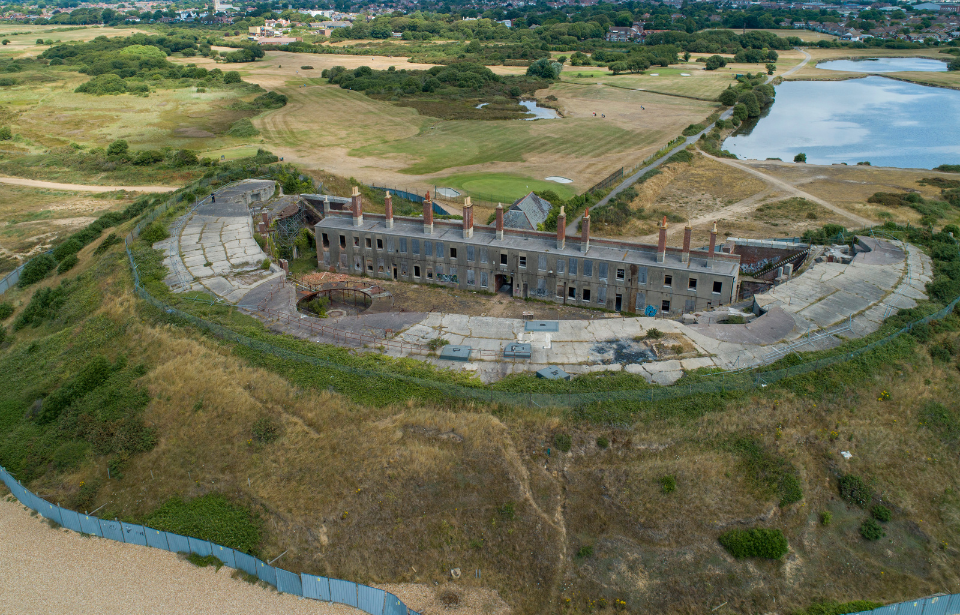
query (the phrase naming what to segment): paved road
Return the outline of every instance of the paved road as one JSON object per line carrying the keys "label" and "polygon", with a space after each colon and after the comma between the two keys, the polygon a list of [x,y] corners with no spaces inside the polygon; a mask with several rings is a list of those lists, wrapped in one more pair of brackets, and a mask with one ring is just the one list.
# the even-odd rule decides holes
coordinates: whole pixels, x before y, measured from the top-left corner
{"label": "paved road", "polygon": [[71,184],[43,181],[14,177],[0,177],[0,183],[32,187],[45,188],[68,191],[79,191],[100,193],[117,191],[122,190],[130,192],[145,192],[154,193],[171,192],[177,190],[177,187],[163,186],[102,186]]}
{"label": "paved road", "polygon": [[[711,124],[702,131],[693,136],[687,138],[664,156],[650,164],[640,169],[626,179],[596,204],[591,208],[596,209],[607,205],[612,198],[638,181],[641,176],[660,165],[672,155],[684,149],[689,145],[698,141],[700,136],[712,130],[715,124]],[[806,56],[801,63],[779,76],[781,77],[789,76],[807,64],[812,58],[809,53],[801,49],[796,49]],[[583,213],[567,225],[566,235],[578,235],[578,227]],[[728,119],[732,114],[732,107],[721,114],[720,119]],[[763,84],[768,84],[778,75],[769,75]],[[824,205],[832,210],[849,215],[831,205]],[[817,203],[826,204],[818,199],[812,198]]]}

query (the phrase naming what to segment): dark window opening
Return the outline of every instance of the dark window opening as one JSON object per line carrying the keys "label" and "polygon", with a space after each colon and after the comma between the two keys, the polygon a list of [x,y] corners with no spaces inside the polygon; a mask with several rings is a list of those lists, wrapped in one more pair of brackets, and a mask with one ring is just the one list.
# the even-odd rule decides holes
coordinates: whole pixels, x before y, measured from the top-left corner
{"label": "dark window opening", "polygon": [[501,265],[507,265],[507,263],[508,255],[505,253],[501,253],[500,256],[500,261]]}
{"label": "dark window opening", "polygon": [[377,248],[378,250],[382,250],[383,248],[383,244],[382,239],[378,238],[377,241]]}
{"label": "dark window opening", "polygon": [[346,245],[346,238],[343,234],[339,236],[340,242],[340,247],[345,249]]}
{"label": "dark window opening", "polygon": [[519,267],[522,268],[526,268],[526,257],[524,256],[520,256],[519,259]]}
{"label": "dark window opening", "polygon": [[618,280],[624,280],[625,278],[625,270],[623,269],[617,269],[616,278]]}
{"label": "dark window opening", "polygon": [[324,248],[329,248],[330,245],[328,236],[326,233],[322,233],[322,244]]}
{"label": "dark window opening", "polygon": [[572,286],[568,288],[568,298],[572,299],[576,299],[576,288]]}
{"label": "dark window opening", "polygon": [[370,237],[366,237],[365,240],[365,244],[366,248],[371,248],[372,246],[372,242]]}
{"label": "dark window opening", "polygon": [[355,247],[359,247],[359,237],[355,236],[353,238],[353,243]]}
{"label": "dark window opening", "polygon": [[713,293],[720,294],[722,290],[722,282],[718,281],[714,281],[716,282],[713,282]]}
{"label": "dark window opening", "polygon": [[414,267],[414,274],[413,274],[415,278],[419,278],[421,274],[420,267],[416,265]]}
{"label": "dark window opening", "polygon": [[590,301],[591,297],[591,291],[588,289],[583,289],[582,294],[582,300],[585,301]]}
{"label": "dark window opening", "polygon": [[455,248],[450,248],[450,258],[454,258],[453,259],[457,258],[457,249]]}
{"label": "dark window opening", "polygon": [[672,285],[672,275],[665,275],[664,278],[664,286],[668,286],[668,287]]}
{"label": "dark window opening", "polygon": [[690,278],[688,282],[688,289],[691,290],[696,290],[697,288],[697,280],[693,278]]}
{"label": "dark window opening", "polygon": [[663,300],[661,306],[661,311],[665,312],[669,312],[670,310],[670,301],[666,300]]}

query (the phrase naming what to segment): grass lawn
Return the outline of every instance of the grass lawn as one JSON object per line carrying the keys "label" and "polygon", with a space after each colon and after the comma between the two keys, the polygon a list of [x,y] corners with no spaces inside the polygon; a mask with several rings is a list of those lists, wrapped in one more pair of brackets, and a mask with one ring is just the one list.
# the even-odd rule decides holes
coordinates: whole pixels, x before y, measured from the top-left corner
{"label": "grass lawn", "polygon": [[461,192],[485,201],[511,203],[532,191],[551,190],[566,200],[576,194],[566,185],[548,181],[535,179],[519,175],[504,173],[468,173],[454,175],[436,180],[436,186],[454,188]]}
{"label": "grass lawn", "polygon": [[199,156],[208,157],[215,159],[221,159],[225,161],[229,161],[252,156],[256,154],[258,146],[237,146],[235,147],[223,148],[219,149],[207,150],[198,153]]}

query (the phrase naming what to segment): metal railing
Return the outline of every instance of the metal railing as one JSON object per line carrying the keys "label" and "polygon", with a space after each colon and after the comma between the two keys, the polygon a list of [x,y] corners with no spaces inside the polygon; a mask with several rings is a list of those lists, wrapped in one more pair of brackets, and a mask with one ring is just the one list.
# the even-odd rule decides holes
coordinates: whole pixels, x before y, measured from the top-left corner
{"label": "metal railing", "polygon": [[298,574],[274,566],[248,553],[205,540],[155,529],[146,526],[114,520],[108,520],[70,510],[48,502],[27,489],[4,468],[0,466],[0,479],[23,505],[45,518],[73,531],[90,536],[95,536],[124,543],[160,549],[175,553],[193,554],[203,557],[213,556],[228,567],[243,571],[276,588],[279,592],[322,601],[349,605],[372,615],[420,615],[415,611],[411,610],[396,596],[383,590],[352,582],[302,573]]}

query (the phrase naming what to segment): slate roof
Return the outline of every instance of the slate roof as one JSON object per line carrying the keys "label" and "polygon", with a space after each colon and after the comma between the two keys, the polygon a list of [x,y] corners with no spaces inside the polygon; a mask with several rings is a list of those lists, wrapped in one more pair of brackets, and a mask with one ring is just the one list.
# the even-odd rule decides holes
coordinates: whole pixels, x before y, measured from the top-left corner
{"label": "slate roof", "polygon": [[538,225],[544,223],[551,210],[552,204],[531,192],[525,196],[513,203],[509,209],[504,213],[504,227],[511,228],[533,230],[537,230]]}

